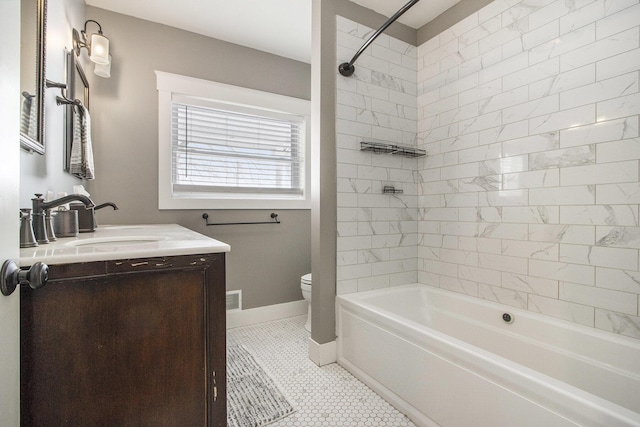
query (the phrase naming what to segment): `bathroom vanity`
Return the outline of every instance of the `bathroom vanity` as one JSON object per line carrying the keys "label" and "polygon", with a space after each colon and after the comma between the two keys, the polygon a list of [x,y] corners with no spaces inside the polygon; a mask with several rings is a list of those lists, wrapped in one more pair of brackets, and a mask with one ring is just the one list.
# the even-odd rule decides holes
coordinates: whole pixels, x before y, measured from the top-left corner
{"label": "bathroom vanity", "polygon": [[226,426],[225,255],[230,249],[228,245],[176,225],[99,227],[94,233],[82,233],[77,237],[60,239],[47,245],[21,250],[20,264],[26,266],[38,261],[49,264],[49,282],[36,291],[26,286],[21,287],[21,425]]}

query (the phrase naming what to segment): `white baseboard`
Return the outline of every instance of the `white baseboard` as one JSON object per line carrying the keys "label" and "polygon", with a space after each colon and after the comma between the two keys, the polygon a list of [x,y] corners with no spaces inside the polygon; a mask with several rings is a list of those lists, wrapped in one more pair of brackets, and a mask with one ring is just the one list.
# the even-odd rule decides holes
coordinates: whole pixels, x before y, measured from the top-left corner
{"label": "white baseboard", "polygon": [[323,366],[337,361],[337,349],[335,340],[324,344],[320,344],[313,340],[314,339],[309,338],[309,359],[315,363],[319,366]]}
{"label": "white baseboard", "polygon": [[226,315],[226,328],[228,329],[276,320],[291,317],[307,314],[308,304],[306,300],[300,300],[291,302],[267,306],[244,310],[229,312]]}

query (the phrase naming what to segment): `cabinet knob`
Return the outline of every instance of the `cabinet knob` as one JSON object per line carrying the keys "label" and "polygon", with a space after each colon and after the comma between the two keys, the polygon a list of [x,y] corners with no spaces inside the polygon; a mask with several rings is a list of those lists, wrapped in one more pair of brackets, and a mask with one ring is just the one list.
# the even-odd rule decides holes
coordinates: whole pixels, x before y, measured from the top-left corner
{"label": "cabinet knob", "polygon": [[28,269],[20,269],[14,260],[6,260],[3,264],[0,270],[0,289],[3,295],[10,296],[18,285],[27,284],[33,289],[37,289],[42,287],[48,282],[49,267],[44,262],[36,262]]}

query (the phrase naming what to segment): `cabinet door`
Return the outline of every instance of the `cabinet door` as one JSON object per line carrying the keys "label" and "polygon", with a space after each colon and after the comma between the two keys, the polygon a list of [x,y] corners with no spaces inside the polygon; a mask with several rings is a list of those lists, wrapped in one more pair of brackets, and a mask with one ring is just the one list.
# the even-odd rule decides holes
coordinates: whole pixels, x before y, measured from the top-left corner
{"label": "cabinet door", "polygon": [[34,292],[22,289],[22,424],[38,426],[108,426],[204,426],[207,422],[207,315],[205,270],[197,269],[109,275],[98,278],[53,282]]}

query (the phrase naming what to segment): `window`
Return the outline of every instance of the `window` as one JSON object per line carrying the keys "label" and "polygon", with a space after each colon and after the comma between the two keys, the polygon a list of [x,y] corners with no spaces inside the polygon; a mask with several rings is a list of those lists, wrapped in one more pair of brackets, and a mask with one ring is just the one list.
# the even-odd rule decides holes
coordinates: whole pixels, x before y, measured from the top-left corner
{"label": "window", "polygon": [[231,209],[256,208],[309,209],[309,167],[304,155],[308,153],[309,101],[191,78],[156,71],[159,91],[159,209]]}

